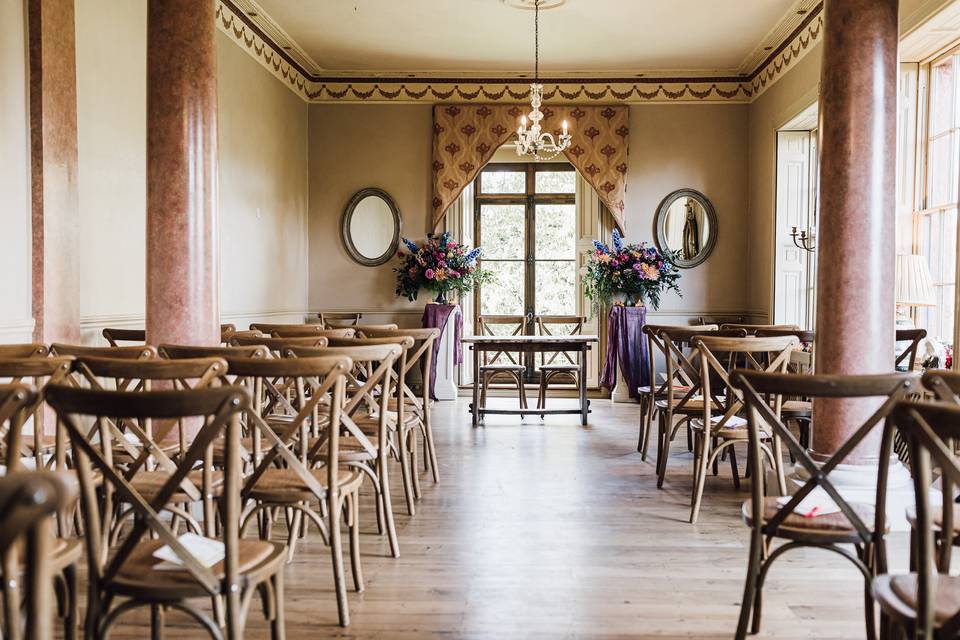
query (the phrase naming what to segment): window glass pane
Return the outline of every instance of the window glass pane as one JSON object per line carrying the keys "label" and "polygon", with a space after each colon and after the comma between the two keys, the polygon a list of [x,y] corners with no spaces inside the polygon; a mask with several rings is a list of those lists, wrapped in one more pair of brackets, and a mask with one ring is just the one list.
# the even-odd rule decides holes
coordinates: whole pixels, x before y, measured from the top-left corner
{"label": "window glass pane", "polygon": [[943,213],[944,220],[941,238],[942,245],[941,256],[942,273],[940,275],[941,282],[945,284],[950,283],[955,283],[956,277],[956,273],[957,245],[956,241],[957,233],[957,212],[955,208],[952,208]]}
{"label": "window glass pane", "polygon": [[943,342],[949,343],[953,343],[955,296],[955,285],[947,285],[940,288],[941,292],[941,296],[939,308],[940,314],[939,330],[938,339]]}
{"label": "window glass pane", "polygon": [[483,285],[480,294],[480,315],[524,315],[524,262],[504,262],[485,259],[482,263],[483,268],[487,269],[493,273],[493,280]]}
{"label": "window glass pane", "polygon": [[535,174],[535,193],[575,193],[576,184],[575,171],[537,171]]}
{"label": "window glass pane", "polygon": [[536,246],[535,255],[536,259],[563,259],[572,260],[576,258],[576,207],[572,204],[552,204],[548,205],[537,205],[535,213],[536,219]]}
{"label": "window glass pane", "polygon": [[481,193],[488,194],[521,194],[525,193],[526,187],[525,179],[526,175],[524,171],[483,171],[481,174]]}
{"label": "window glass pane", "polygon": [[931,69],[931,119],[929,135],[935,135],[954,126],[953,122],[955,70],[954,65],[954,59],[951,57]]}
{"label": "window glass pane", "polygon": [[536,261],[536,313],[542,315],[572,315],[576,313],[576,261]]}
{"label": "window glass pane", "polygon": [[928,181],[929,194],[927,206],[933,207],[957,201],[957,190],[958,186],[956,157],[958,152],[955,143],[957,135],[955,132],[930,141],[930,156],[928,171]]}
{"label": "window glass pane", "polygon": [[482,249],[482,257],[486,259],[524,259],[525,209],[524,205],[518,204],[499,205],[483,204],[480,208],[480,245]]}

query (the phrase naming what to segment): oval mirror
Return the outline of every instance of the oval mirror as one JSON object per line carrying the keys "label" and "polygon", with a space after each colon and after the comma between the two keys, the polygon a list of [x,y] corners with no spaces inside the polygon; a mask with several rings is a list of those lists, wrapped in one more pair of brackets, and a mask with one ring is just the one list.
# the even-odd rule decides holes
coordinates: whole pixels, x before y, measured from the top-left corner
{"label": "oval mirror", "polygon": [[392,258],[397,251],[401,229],[401,220],[398,208],[391,197],[381,189],[367,188],[358,192],[351,198],[344,211],[341,228],[342,237],[346,250],[355,261],[366,266],[376,266],[384,264]]}
{"label": "oval mirror", "polygon": [[712,204],[702,193],[692,189],[680,189],[669,194],[661,203],[654,219],[654,234],[658,248],[662,251],[676,251],[680,253],[674,264],[680,268],[689,268],[699,265],[708,258],[716,243],[718,231],[718,224],[716,214]]}

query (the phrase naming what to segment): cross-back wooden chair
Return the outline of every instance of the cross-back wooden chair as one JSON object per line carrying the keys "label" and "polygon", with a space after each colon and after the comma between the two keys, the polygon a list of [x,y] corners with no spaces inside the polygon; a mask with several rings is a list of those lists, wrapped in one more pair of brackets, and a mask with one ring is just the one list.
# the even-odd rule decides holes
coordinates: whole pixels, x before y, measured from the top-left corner
{"label": "cross-back wooden chair", "polygon": [[[112,443],[107,459],[140,494],[149,497],[155,495],[178,467],[177,460],[189,449],[191,420],[159,421],[103,418],[87,435],[89,440],[105,442],[104,429]],[[223,358],[200,358],[176,360],[140,360],[81,357],[73,361],[73,368],[92,389],[128,392],[149,392],[156,387],[183,390],[198,390],[212,387],[228,369]],[[222,472],[211,471],[210,483],[214,489],[201,493],[195,488],[201,472],[194,472],[170,498],[164,509],[172,514],[171,529],[176,530],[181,519],[187,528],[198,534],[211,533],[214,526],[215,497],[221,489]],[[132,506],[124,509],[121,504],[104,506],[116,510],[112,529],[106,530],[114,538],[120,535],[125,520],[136,513]],[[191,505],[200,506],[204,515],[202,526],[193,515]]]}
{"label": "cross-back wooden chair", "polygon": [[42,415],[44,404],[44,389],[47,383],[57,384],[64,383],[70,376],[73,365],[73,359],[69,357],[53,357],[49,358],[0,359],[0,379],[8,383],[23,383],[32,385],[37,392],[27,411],[27,416],[32,417],[32,434],[16,433],[15,449],[6,451],[6,446],[14,443],[9,439],[12,434],[0,428],[0,439],[4,447],[4,459],[15,457],[21,466],[30,466],[37,471],[52,468],[59,470],[65,469],[66,452],[61,432],[56,431],[52,434],[44,433]]}
{"label": "cross-back wooden chair", "polygon": [[[658,335],[665,354],[666,381],[671,384],[661,385],[664,392],[655,402],[658,419],[657,487],[662,488],[668,464],[670,444],[680,426],[686,426],[689,451],[693,450],[692,432],[689,420],[702,414],[705,400],[702,394],[700,375],[700,361],[696,356],[695,350],[686,351],[694,339],[707,333],[719,337],[745,337],[743,329],[707,331],[699,327],[668,327],[659,331]],[[682,418],[674,424],[675,417]]]}
{"label": "cross-back wooden chair", "polygon": [[[547,392],[551,382],[566,382],[578,387],[579,379],[581,352],[572,353],[559,351],[542,353],[543,360],[539,367],[540,378],[538,393],[538,408],[545,408]],[[536,320],[536,326],[539,335],[547,336],[558,335],[582,335],[585,318],[581,316],[538,316]]]}
{"label": "cross-back wooden chair", "polygon": [[[68,639],[75,638],[78,622],[77,564],[82,554],[82,545],[78,539],[64,537],[62,528],[58,531],[50,527],[53,516],[61,517],[73,503],[77,491],[64,473],[26,471],[20,452],[23,448],[23,428],[27,419],[43,401],[43,395],[30,385],[19,383],[0,384],[0,429],[2,433],[5,471],[0,483],[0,555],[0,566],[4,613],[3,638],[20,637],[21,582],[27,586],[27,619],[39,612],[33,607],[42,606],[42,615],[49,617],[51,603],[55,595],[59,615],[63,620],[63,636]],[[36,518],[43,517],[43,523],[32,518],[28,503],[10,502],[16,492],[31,486],[50,489],[50,496],[38,495]],[[20,533],[28,533],[28,552],[25,558],[11,544]],[[33,551],[39,551],[43,556],[38,575]],[[48,620],[43,620],[48,634],[42,638],[52,638]],[[35,596],[43,597],[43,602],[31,602]],[[56,594],[50,594],[50,586],[56,584]],[[30,476],[38,481],[32,484],[27,480]]]}
{"label": "cross-back wooden chair", "polygon": [[[740,484],[734,445],[748,441],[746,421],[742,416],[745,409],[741,392],[730,384],[729,371],[741,363],[745,369],[775,373],[786,373],[793,349],[800,343],[795,336],[729,338],[706,335],[693,338],[692,342],[700,361],[700,387],[705,401],[702,405],[702,417],[691,419],[690,423],[694,434],[694,488],[691,504],[690,523],[696,523],[701,503],[708,470],[718,462],[722,454],[726,453],[730,463],[734,486],[739,490]],[[778,433],[760,432],[761,444],[777,476],[780,492],[787,492]],[[782,398],[779,394],[775,399],[775,414],[780,415]],[[720,396],[714,384],[715,380],[721,384],[724,395]],[[756,473],[762,473],[763,467],[752,467]]]}
{"label": "cross-back wooden chair", "polygon": [[[899,403],[893,413],[893,422],[910,448],[916,510],[916,569],[907,574],[893,575],[882,572],[873,580],[873,593],[881,607],[881,636],[892,638],[954,638],[960,635],[960,577],[950,574],[952,544],[936,544],[935,535],[938,530],[956,530],[956,505],[951,498],[960,482],[960,468],[953,446],[960,436],[960,406],[953,402],[925,402],[909,401]],[[940,478],[943,498],[938,506],[931,504],[930,494],[935,471]]]}
{"label": "cross-back wooden chair", "polygon": [[921,328],[915,328],[913,329],[897,329],[895,333],[895,340],[897,343],[904,342],[909,342],[905,349],[896,356],[894,365],[896,369],[900,370],[913,371],[915,366],[918,353],[919,346],[927,334],[926,330]]}
{"label": "cross-back wooden chair", "polygon": [[[273,378],[292,380],[296,389],[296,416],[282,422],[270,424],[264,403],[250,416],[254,429],[270,445],[244,483],[242,498],[254,505],[244,516],[243,531],[260,516],[260,536],[269,539],[273,527],[269,514],[278,508],[294,512],[288,518],[288,559],[292,559],[293,551],[305,517],[312,522],[329,538],[340,625],[349,625],[349,609],[343,565],[340,519],[345,518],[349,533],[351,566],[355,590],[359,592],[364,588],[359,549],[359,527],[358,502],[364,474],[356,468],[347,468],[342,464],[340,445],[344,431],[357,441],[362,449],[372,452],[373,448],[368,437],[349,418],[350,401],[345,400],[345,387],[354,363],[349,356],[329,354],[329,349],[290,348],[289,351],[328,352],[318,356],[308,353],[282,359],[231,361],[237,375],[253,381],[258,395]],[[398,347],[357,347],[351,351],[361,357],[384,357],[383,375],[389,375]],[[314,500],[324,504],[328,522],[310,505]]]}
{"label": "cross-back wooden chair", "polygon": [[[765,328],[767,329],[757,329],[754,335],[761,337],[793,336],[797,337],[800,343],[788,368],[789,373],[808,374],[813,372],[813,348],[815,340],[815,333],[809,330],[797,329]],[[809,449],[811,438],[812,404],[808,399],[800,397],[784,397],[781,403],[781,417],[785,423],[795,425],[799,434],[799,439],[802,445]],[[791,461],[796,462],[791,452]]]}
{"label": "cross-back wooden chair", "polygon": [[362,317],[362,313],[338,312],[320,312],[318,315],[321,325],[327,328],[337,328],[350,327],[358,325]]}
{"label": "cross-back wooden chair", "polygon": [[[405,396],[405,385],[399,384],[400,372],[407,370],[408,356],[417,344],[413,337],[403,335],[378,337],[348,338],[331,338],[329,347],[338,349],[370,345],[398,345],[401,351],[394,361],[394,374],[386,381],[393,385],[392,392],[381,383],[379,390],[374,387],[366,394],[364,406],[351,417],[366,433],[378,436],[372,442],[384,459],[391,455],[400,463],[404,491],[409,515],[416,515],[415,502],[418,498],[413,477],[417,470],[417,451],[415,445],[415,435],[411,435],[421,421],[421,417]],[[358,359],[348,381],[347,394],[355,394],[363,386],[373,372],[374,361],[364,362]],[[387,474],[386,462],[381,466],[376,467],[377,478],[371,478],[378,493],[378,526],[383,533],[383,516],[381,512],[390,496],[380,496],[376,482],[384,483],[380,476]],[[367,464],[367,468],[359,467],[366,471],[374,460],[368,460],[369,454],[359,451],[351,455],[354,462]],[[379,407],[380,395],[387,395],[385,423],[381,425]],[[395,557],[399,557],[399,546],[392,546]],[[385,438],[379,436],[381,427],[386,427]]]}
{"label": "cross-back wooden chair", "polygon": [[674,375],[672,380],[665,377],[662,382],[658,382],[657,373],[657,355],[661,356],[665,363],[668,356],[668,348],[660,335],[661,331],[677,330],[695,332],[709,332],[718,330],[718,326],[714,324],[691,326],[651,325],[647,324],[642,329],[648,344],[648,376],[650,384],[639,387],[640,425],[637,451],[641,453],[643,462],[647,459],[650,433],[654,416],[658,411],[656,401],[665,397],[667,385],[673,386],[675,391],[683,392],[689,388],[689,380],[684,379],[686,372],[681,368],[673,368]]}
{"label": "cross-back wooden chair", "polygon": [[[358,332],[361,337],[372,338],[380,338],[384,337],[397,338],[408,337],[413,339],[415,344],[406,354],[406,362],[398,372],[398,382],[405,409],[417,418],[416,425],[423,439],[424,470],[429,470],[435,483],[439,482],[440,476],[432,427],[432,412],[429,385],[431,372],[435,366],[434,359],[435,346],[440,337],[440,331],[436,328],[412,328],[395,329],[377,328],[366,325],[359,325]],[[409,432],[409,447],[411,455],[412,482],[417,499],[421,498],[421,492],[417,462],[416,429]],[[408,384],[409,374],[415,369],[419,369],[421,377],[420,395],[416,394]],[[391,399],[389,409],[394,412],[400,412],[400,399]]]}
{"label": "cross-back wooden chair", "polygon": [[[36,471],[11,474],[0,478],[0,522],[4,523],[0,531],[0,565],[3,569],[3,596],[4,614],[3,637],[8,640],[47,640],[54,637],[53,624],[54,580],[62,578],[62,560],[61,541],[53,536],[53,516],[75,502],[77,493],[75,485],[59,473]],[[76,609],[74,605],[72,617],[65,621],[64,638],[76,638]],[[74,575],[76,562],[82,549],[79,541],[74,541],[75,557],[69,566]],[[11,393],[8,389],[0,388],[0,397]]]}
{"label": "cross-back wooden chair", "polygon": [[[522,360],[522,353],[503,351],[495,352],[483,351],[479,370],[480,380],[480,405],[485,407],[488,388],[499,380],[517,387],[519,404],[522,409],[527,409],[527,401],[524,386],[526,367]],[[477,328],[480,335],[487,336],[503,335],[518,336],[525,334],[526,316],[498,315],[478,316]],[[497,332],[494,327],[505,327],[505,331]]]}
{"label": "cross-back wooden chair", "polygon": [[38,343],[24,343],[20,344],[0,344],[0,359],[27,358],[41,358],[46,357],[49,353],[49,349],[46,344]]}
{"label": "cross-back wooden chair", "polygon": [[752,336],[761,330],[767,331],[774,330],[783,330],[794,331],[801,328],[794,324],[760,324],[738,323],[724,323],[719,327],[723,330],[737,330],[741,329],[747,332],[747,336]]}
{"label": "cross-back wooden chair", "polygon": [[299,335],[313,335],[313,332],[318,332],[324,330],[324,325],[316,323],[251,323],[248,328],[252,331],[257,331],[269,336],[273,331],[298,331],[311,332]]}
{"label": "cross-back wooden chair", "polygon": [[146,339],[146,331],[142,329],[131,329],[109,328],[105,328],[101,331],[103,336],[111,347],[121,346],[118,343],[125,342],[145,343]]}
{"label": "cross-back wooden chair", "polygon": [[258,344],[243,346],[235,346],[219,347],[161,344],[158,348],[158,353],[161,358],[172,359],[217,358],[235,357],[240,358],[270,358],[270,352],[267,346]]}
{"label": "cross-back wooden chair", "polygon": [[356,333],[356,329],[352,328],[325,329],[322,325],[316,325],[306,325],[302,328],[275,329],[269,333],[271,336],[277,338],[295,337],[316,336],[322,336],[330,338],[346,338],[353,337]]}
{"label": "cross-back wooden chair", "polygon": [[[747,574],[736,638],[743,639],[748,631],[758,633],[760,626],[764,580],[773,562],[790,549],[813,547],[835,552],[849,561],[861,572],[865,581],[865,614],[867,638],[875,636],[874,608],[870,588],[874,573],[886,570],[883,537],[886,530],[885,510],[847,500],[838,492],[829,475],[876,429],[883,430],[878,459],[886,462],[892,455],[893,428],[886,420],[898,403],[917,387],[918,379],[911,374],[888,374],[851,376],[782,374],[738,370],[731,373],[731,384],[740,391],[747,406],[749,443],[748,447],[749,463],[754,469],[751,498],[743,504],[743,519],[751,531]],[[814,403],[824,399],[876,399],[878,407],[827,461],[816,461],[777,415],[769,399],[784,395],[800,395],[812,398]],[[775,434],[791,451],[808,479],[789,499],[782,502],[766,495],[762,445],[764,432]],[[811,517],[793,512],[814,489],[830,499],[840,511]],[[886,505],[885,487],[888,464],[879,464],[875,504]],[[785,544],[772,549],[774,539],[786,540]]]}
{"label": "cross-back wooden chair", "polygon": [[282,357],[282,352],[286,347],[297,346],[319,347],[326,346],[328,342],[328,338],[324,336],[316,335],[312,336],[284,337],[282,338],[277,337],[261,336],[234,336],[229,343],[234,346],[254,346],[259,345],[267,347],[274,357]]}
{"label": "cross-back wooden chair", "polygon": [[718,326],[726,324],[742,324],[746,322],[747,318],[741,315],[717,315],[713,316],[699,316],[693,326],[716,325]]}
{"label": "cross-back wooden chair", "polygon": [[59,343],[55,343],[50,346],[50,354],[54,356],[65,356],[82,357],[86,356],[119,359],[150,360],[157,357],[157,351],[155,347],[147,345],[134,345],[110,347],[96,347]]}
{"label": "cross-back wooden chair", "polygon": [[[246,610],[253,595],[260,590],[273,639],[284,637],[283,598],[283,570],[285,551],[283,545],[260,540],[242,539],[239,534],[241,486],[238,419],[250,402],[247,393],[236,387],[157,391],[137,393],[83,389],[50,384],[46,396],[68,432],[77,460],[88,564],[88,606],[86,637],[106,637],[116,622],[129,610],[150,606],[153,638],[162,635],[164,609],[181,610],[199,623],[214,638],[242,638]],[[189,447],[177,461],[176,470],[146,494],[126,478],[110,459],[115,433],[105,425],[106,421],[182,421],[193,417],[203,421]],[[224,559],[208,567],[189,550],[159,512],[196,476],[195,490],[205,495],[219,494],[220,525],[216,540],[223,544]],[[111,545],[109,535],[111,511],[101,505],[115,501],[129,503],[135,514],[130,528],[116,545]],[[213,441],[225,437],[229,446],[220,484],[216,485],[210,463]],[[225,628],[221,630],[217,622],[197,607],[193,600],[211,598],[223,604]],[[165,546],[180,559],[179,565],[164,565],[154,554]],[[101,436],[96,442],[88,438],[88,426],[92,423]]]}

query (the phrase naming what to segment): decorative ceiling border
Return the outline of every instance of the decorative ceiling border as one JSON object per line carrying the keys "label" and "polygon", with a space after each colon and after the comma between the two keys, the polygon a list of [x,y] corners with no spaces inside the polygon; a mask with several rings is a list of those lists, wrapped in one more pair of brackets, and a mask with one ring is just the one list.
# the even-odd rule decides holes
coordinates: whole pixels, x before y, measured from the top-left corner
{"label": "decorative ceiling border", "polygon": [[[217,27],[302,99],[312,103],[341,102],[369,103],[514,102],[529,99],[529,78],[431,77],[401,77],[379,76],[352,77],[312,74],[231,0],[217,0]],[[822,1],[806,14],[802,22],[766,58],[753,72],[747,75],[723,76],[601,78],[560,77],[543,79],[545,99],[561,99],[572,104],[640,103],[750,103],[761,95],[812,49],[822,36],[823,6]]]}

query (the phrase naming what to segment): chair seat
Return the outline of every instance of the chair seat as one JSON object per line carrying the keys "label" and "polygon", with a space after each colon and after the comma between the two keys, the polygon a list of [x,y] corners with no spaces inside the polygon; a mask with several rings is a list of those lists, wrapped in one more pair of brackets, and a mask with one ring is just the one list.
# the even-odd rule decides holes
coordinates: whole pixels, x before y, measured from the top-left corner
{"label": "chair seat", "polygon": [[[747,422],[744,418],[737,416],[733,416],[718,429],[717,425],[719,422],[718,418],[723,416],[718,416],[711,419],[714,424],[710,434],[724,439],[747,440],[749,436],[748,433]],[[702,419],[691,419],[690,422],[691,429],[695,431],[704,431],[704,424]],[[761,438],[768,438],[769,434],[764,430],[760,431]]]}
{"label": "chair seat", "polygon": [[574,364],[544,364],[539,367],[539,371],[560,372],[568,372],[570,373],[579,372],[581,366]]}
{"label": "chair seat", "polygon": [[[77,562],[81,557],[83,553],[83,538],[64,538],[57,536],[52,538],[48,552],[50,556],[51,571],[55,574],[59,573],[68,566]],[[18,554],[19,569],[22,570],[24,558],[26,551],[25,545],[19,545]]]}
{"label": "chair seat", "polygon": [[[704,399],[692,398],[678,408],[682,398],[675,398],[672,403],[674,411],[681,413],[702,413],[704,409]],[[659,409],[665,410],[670,407],[670,403],[667,399],[656,400],[655,406]],[[723,412],[723,410],[716,402],[712,402],[711,406],[714,412]]]}
{"label": "chair seat", "polygon": [[[638,392],[648,394],[654,391],[659,389],[659,385],[653,388],[651,385],[644,385],[639,387],[638,388]],[[676,385],[673,388],[675,394],[684,394],[690,390],[690,386]],[[660,395],[666,394],[667,390],[665,387],[663,391]]]}
{"label": "chair seat", "polygon": [[[213,442],[213,461],[215,465],[221,466],[225,463],[226,455],[226,440],[223,438],[219,438]],[[253,437],[245,437],[240,439],[240,456],[241,460],[248,461],[252,459],[253,449]],[[264,452],[270,448],[270,445],[266,438],[261,438],[261,452]]]}
{"label": "chair seat", "polygon": [[[777,530],[780,535],[793,533],[800,534],[822,534],[826,536],[835,535],[841,537],[848,537],[856,534],[856,530],[842,511],[808,518],[795,513],[789,514]],[[874,520],[874,510],[872,506],[858,503],[849,503],[854,511],[868,527],[872,527]],[[765,497],[764,502],[764,522],[770,521],[781,508],[776,497]],[[752,526],[753,522],[752,517],[751,500],[746,500],[742,506],[742,516],[747,526]]]}
{"label": "chair seat", "polygon": [[[939,532],[942,530],[942,509],[939,505],[931,506],[931,518],[934,531]],[[906,509],[906,517],[911,527],[916,529],[917,519],[916,507],[911,506]],[[955,534],[960,533],[960,505],[955,504],[953,507],[953,515],[954,523],[953,530]]]}
{"label": "chair seat", "polygon": [[[880,575],[873,580],[873,594],[885,611],[894,612],[902,618],[915,619],[918,604],[917,589],[917,573],[901,575]],[[935,625],[939,626],[960,612],[960,577],[941,574],[937,578],[934,612]]]}
{"label": "chair seat", "polygon": [[808,401],[794,400],[783,401],[781,408],[781,415],[794,417],[808,415],[812,414],[812,403]]}
{"label": "chair seat", "polygon": [[[270,503],[290,503],[313,499],[324,496],[316,496],[295,470],[287,469],[268,469],[258,478],[256,483],[249,493],[249,498]],[[359,471],[351,469],[340,469],[337,480],[340,491],[349,493],[354,491],[361,485],[363,478]],[[309,470],[324,489],[328,491],[327,481],[328,473],[326,468]]]}
{"label": "chair seat", "polygon": [[[56,441],[55,435],[41,434],[39,438],[39,447],[41,451],[49,451],[55,449]],[[31,451],[35,451],[35,434],[22,434],[22,444]]]}
{"label": "chair seat", "polygon": [[[116,577],[107,587],[112,591],[150,601],[158,602],[194,597],[204,597],[210,595],[187,569],[155,569],[162,561],[154,557],[153,553],[165,544],[162,540],[145,539],[136,546],[120,567]],[[286,548],[283,544],[253,539],[240,539],[238,546],[238,571],[241,582],[257,582],[279,570],[286,561]],[[224,578],[223,561],[210,568],[212,572],[221,582]]]}
{"label": "chair seat", "polygon": [[[136,473],[130,482],[131,486],[147,501],[151,501],[160,491],[172,474],[164,471],[141,471]],[[223,473],[219,471],[211,472],[212,479],[211,494],[217,496],[221,495],[223,490]],[[192,498],[184,491],[182,487],[178,487],[170,499],[171,503],[191,502]],[[198,489],[202,491],[202,471],[198,470],[189,472],[188,478]]]}

